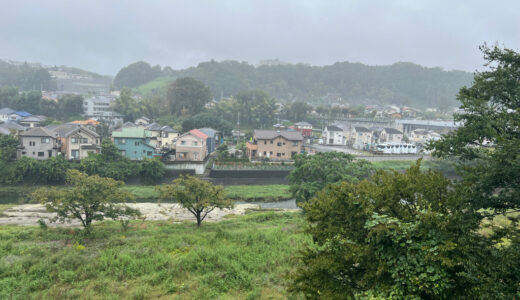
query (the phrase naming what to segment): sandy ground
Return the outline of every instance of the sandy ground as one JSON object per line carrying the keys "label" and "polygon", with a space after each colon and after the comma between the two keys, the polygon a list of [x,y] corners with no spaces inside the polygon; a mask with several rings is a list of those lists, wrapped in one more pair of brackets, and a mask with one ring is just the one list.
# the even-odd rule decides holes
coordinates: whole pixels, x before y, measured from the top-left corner
{"label": "sandy ground", "polygon": [[[39,204],[26,204],[15,206],[5,210],[0,216],[0,225],[14,225],[31,226],[38,225],[38,220],[43,219],[48,226],[66,226],[73,227],[81,225],[79,221],[73,220],[64,223],[50,222],[57,214],[47,212],[43,206]],[[140,210],[142,217],[148,220],[171,220],[177,222],[188,220],[195,221],[194,216],[187,210],[183,208],[178,204],[168,203],[161,204],[155,203],[137,203],[126,205]],[[236,204],[233,209],[215,209],[206,217],[205,221],[217,221],[230,214],[241,215],[245,214],[246,210],[251,209],[257,209],[260,207],[255,204]]]}

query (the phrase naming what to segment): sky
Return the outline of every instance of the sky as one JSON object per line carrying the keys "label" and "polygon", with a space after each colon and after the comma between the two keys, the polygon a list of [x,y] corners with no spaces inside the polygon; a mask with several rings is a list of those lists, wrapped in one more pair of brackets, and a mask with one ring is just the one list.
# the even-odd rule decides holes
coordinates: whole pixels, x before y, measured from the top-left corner
{"label": "sky", "polygon": [[256,64],[262,60],[277,59],[285,62],[318,65],[328,65],[338,61],[359,62],[372,65],[386,65],[401,61],[414,62],[425,66],[470,71],[482,69],[483,59],[478,46],[484,43],[495,44],[520,51],[520,1],[440,0],[396,0],[322,1],[246,0],[188,0],[184,1],[160,0],[47,0],[43,1],[23,0],[0,0],[0,59],[43,63],[47,65],[68,65],[107,75],[115,75],[122,67],[140,60],[177,69],[189,67],[208,60],[237,60]]}

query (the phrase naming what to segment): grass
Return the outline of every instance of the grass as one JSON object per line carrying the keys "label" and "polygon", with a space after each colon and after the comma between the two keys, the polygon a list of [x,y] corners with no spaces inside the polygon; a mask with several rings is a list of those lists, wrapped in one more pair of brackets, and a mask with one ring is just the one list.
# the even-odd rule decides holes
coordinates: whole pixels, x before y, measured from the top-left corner
{"label": "grass", "polygon": [[133,90],[141,94],[147,94],[152,93],[157,91],[166,90],[167,85],[172,82],[177,78],[173,77],[160,77],[151,81],[139,86]]}
{"label": "grass", "polygon": [[[375,169],[392,170],[404,170],[410,168],[411,165],[416,163],[416,161],[406,160],[390,160],[386,161],[378,161],[372,162],[372,164]],[[426,160],[421,161],[421,169],[424,170],[431,169],[435,164],[434,162]]]}
{"label": "grass", "polygon": [[96,224],[92,236],[82,239],[78,231],[66,228],[48,228],[4,226],[0,227],[0,299],[143,299],[147,298],[170,299],[286,299],[286,275],[293,267],[291,258],[299,248],[310,241],[300,230],[303,220],[300,213],[264,213],[251,214],[214,223],[204,223],[200,229],[192,223],[173,224],[169,222],[132,221],[128,230],[124,232],[118,222],[107,221]]}
{"label": "grass", "polygon": [[[243,185],[225,186],[224,189],[226,197],[239,201],[244,201],[248,202],[253,201],[262,201],[264,202],[286,200],[292,198],[288,185],[280,185],[274,184],[272,185]],[[122,189],[134,194],[138,201],[157,201],[158,194],[154,186],[135,185],[126,185]]]}

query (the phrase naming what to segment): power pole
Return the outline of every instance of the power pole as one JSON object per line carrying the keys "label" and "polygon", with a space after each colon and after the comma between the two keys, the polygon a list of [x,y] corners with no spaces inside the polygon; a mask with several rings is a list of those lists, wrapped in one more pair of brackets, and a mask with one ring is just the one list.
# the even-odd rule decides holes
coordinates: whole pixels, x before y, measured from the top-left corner
{"label": "power pole", "polygon": [[237,124],[238,130],[237,147],[240,143],[240,112],[238,112]]}

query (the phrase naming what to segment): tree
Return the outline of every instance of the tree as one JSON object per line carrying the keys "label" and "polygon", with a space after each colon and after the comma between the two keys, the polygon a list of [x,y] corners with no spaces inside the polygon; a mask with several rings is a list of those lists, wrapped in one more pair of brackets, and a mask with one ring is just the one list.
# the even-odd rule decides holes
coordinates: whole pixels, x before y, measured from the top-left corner
{"label": "tree", "polygon": [[96,175],[89,176],[76,170],[69,170],[67,173],[67,184],[71,187],[67,189],[47,188],[40,188],[33,193],[32,198],[45,205],[48,211],[57,213],[57,219],[63,222],[68,219],[76,219],[80,221],[86,231],[90,231],[91,226],[93,221],[98,221],[106,218],[117,219],[123,217],[129,217],[139,215],[138,211],[122,204],[133,199],[133,195],[125,191],[119,189],[125,183],[113,179],[100,177]]}
{"label": "tree", "polygon": [[249,125],[258,126],[262,126],[271,125],[273,122],[276,109],[276,102],[273,97],[272,99],[267,92],[260,90],[246,90],[248,91],[243,91],[237,94],[235,98],[241,117],[241,122]]}
{"label": "tree", "polygon": [[202,222],[208,214],[217,208],[221,209],[226,208],[232,208],[234,203],[230,200],[225,198],[223,188],[220,186],[216,186],[207,181],[198,178],[194,176],[186,175],[173,180],[172,185],[164,185],[157,188],[160,194],[159,198],[162,200],[175,200],[194,215],[197,221],[197,226],[200,226]]}
{"label": "tree", "polygon": [[357,184],[346,182],[329,186],[303,205],[308,226],[305,231],[313,238],[313,244],[305,248],[298,256],[298,266],[292,276],[291,291],[304,294],[308,298],[338,299],[373,298],[420,299],[501,299],[513,298],[518,291],[517,276],[509,277],[511,270],[504,274],[497,262],[512,264],[518,259],[504,258],[510,250],[499,251],[493,241],[478,233],[479,223],[474,211],[461,204],[464,198],[463,194],[438,172],[421,172],[419,162],[404,173],[379,171],[369,180],[365,180]]}
{"label": "tree", "polygon": [[[440,141],[433,143],[430,147],[434,149],[434,155],[441,157],[456,157],[466,164],[460,170],[465,182],[472,193],[468,204],[476,208],[491,209],[495,212],[504,212],[510,209],[520,209],[520,181],[518,180],[520,172],[520,93],[519,85],[520,79],[520,54],[508,49],[502,49],[497,46],[491,47],[484,45],[480,48],[483,53],[489,70],[476,73],[472,87],[465,87],[460,90],[458,97],[464,112],[456,116],[456,121],[461,121],[463,125],[456,130],[444,135]],[[486,148],[486,144],[492,145]]]}
{"label": "tree", "polygon": [[126,121],[132,121],[141,116],[141,109],[136,99],[132,98],[132,91],[128,88],[124,88],[120,90],[120,95],[113,104],[113,109],[117,112],[123,114]]}
{"label": "tree", "polygon": [[14,136],[10,135],[0,135],[0,160],[7,161],[11,161],[15,159],[16,159],[16,150],[19,143],[18,139]]}
{"label": "tree", "polygon": [[108,162],[117,161],[123,159],[123,157],[119,151],[119,150],[115,144],[110,140],[103,140],[101,146],[101,154],[104,161]]}
{"label": "tree", "polygon": [[68,94],[60,97],[59,98],[57,104],[58,102],[58,109],[60,113],[59,115],[63,117],[63,115],[68,116],[74,116],[81,115],[83,112],[83,96],[80,95]]}
{"label": "tree", "polygon": [[194,115],[203,111],[206,103],[208,103],[212,98],[209,88],[201,82],[189,77],[183,77],[185,78],[180,78],[171,83],[168,89],[167,97],[170,109],[170,113],[179,116],[189,116]]}
{"label": "tree", "polygon": [[149,159],[145,158],[141,163],[140,174],[147,184],[151,184],[156,182],[162,178],[165,172],[164,166],[162,162],[155,158],[151,159]]}
{"label": "tree", "polygon": [[232,124],[227,120],[217,116],[216,114],[209,112],[205,112],[193,116],[184,120],[182,123],[182,131],[186,132],[192,129],[198,128],[209,127],[213,128],[227,135],[231,133],[232,129]]}
{"label": "tree", "polygon": [[133,88],[148,82],[160,76],[161,74],[161,70],[160,66],[152,67],[147,62],[139,61],[122,68],[114,78],[114,85],[119,89],[126,87]]}
{"label": "tree", "polygon": [[308,112],[313,108],[306,103],[300,101],[296,101],[288,105],[287,110],[287,115],[290,120],[297,121],[301,121],[305,119],[308,113]]}
{"label": "tree", "polygon": [[362,179],[368,177],[372,169],[371,165],[368,161],[362,160],[355,161],[353,155],[337,152],[320,152],[313,155],[305,154],[296,155],[294,164],[295,168],[289,175],[290,189],[297,202],[303,202],[308,200],[313,197],[326,186],[329,184],[345,181],[356,183]]}

